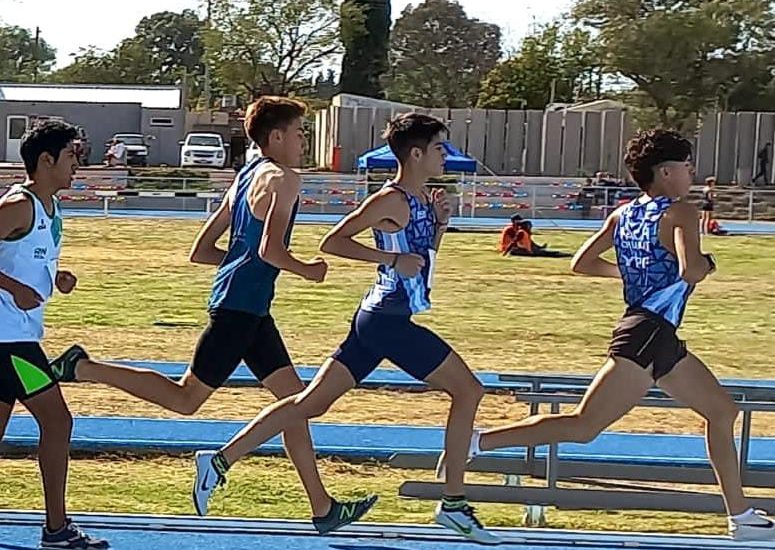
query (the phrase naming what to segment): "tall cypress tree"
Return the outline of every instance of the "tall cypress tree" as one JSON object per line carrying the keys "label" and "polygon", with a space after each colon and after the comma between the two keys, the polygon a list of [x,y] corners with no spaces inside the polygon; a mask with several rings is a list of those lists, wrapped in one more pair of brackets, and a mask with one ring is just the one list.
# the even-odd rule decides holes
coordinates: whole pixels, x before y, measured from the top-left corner
{"label": "tall cypress tree", "polygon": [[388,68],[388,57],[391,16],[390,0],[344,0],[342,7],[341,29],[345,52],[342,63],[341,92],[371,97],[382,98],[384,95],[381,78]]}

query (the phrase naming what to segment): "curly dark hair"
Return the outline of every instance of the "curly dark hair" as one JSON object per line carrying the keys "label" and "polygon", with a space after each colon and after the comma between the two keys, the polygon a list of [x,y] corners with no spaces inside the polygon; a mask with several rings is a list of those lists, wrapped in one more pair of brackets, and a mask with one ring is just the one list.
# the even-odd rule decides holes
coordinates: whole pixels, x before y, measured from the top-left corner
{"label": "curly dark hair", "polygon": [[71,141],[78,139],[78,132],[74,126],[60,121],[48,120],[35,125],[23,136],[20,148],[20,154],[23,160],[26,172],[29,176],[33,176],[37,170],[39,158],[42,153],[47,152],[53,157],[54,161],[58,161],[61,151],[65,149]]}
{"label": "curly dark hair", "polygon": [[657,128],[640,132],[627,143],[624,161],[626,166],[632,177],[641,189],[645,191],[653,184],[655,177],[654,167],[669,161],[684,162],[691,159],[693,148],[691,142],[683,137],[676,131]]}
{"label": "curly dark hair", "polygon": [[442,133],[448,134],[448,128],[441,120],[432,116],[420,113],[411,112],[398,115],[390,121],[383,135],[397,159],[402,163],[406,161],[412,148],[417,147],[425,151],[434,137]]}

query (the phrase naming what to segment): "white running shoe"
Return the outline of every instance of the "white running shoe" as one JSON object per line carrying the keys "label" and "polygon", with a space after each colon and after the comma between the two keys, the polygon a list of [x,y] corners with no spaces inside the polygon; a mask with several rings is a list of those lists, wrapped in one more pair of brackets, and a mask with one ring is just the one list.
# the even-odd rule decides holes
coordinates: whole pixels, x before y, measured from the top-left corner
{"label": "white running shoe", "polygon": [[195,455],[195,460],[196,474],[192,491],[193,502],[197,512],[201,516],[206,515],[208,510],[208,502],[211,495],[216,487],[225,483],[225,478],[218,473],[212,464],[212,459],[217,453],[214,451],[197,451]]}
{"label": "white running shoe", "polygon": [[775,520],[767,516],[765,512],[760,510],[751,510],[739,516],[729,518],[729,531],[731,538],[737,541],[775,541]]}
{"label": "white running shoe", "polygon": [[487,545],[499,545],[503,540],[487,531],[475,516],[475,509],[468,505],[458,510],[448,511],[443,509],[442,503],[438,503],[435,513],[435,521],[439,524],[448,528],[468,539],[477,543]]}
{"label": "white running shoe", "polygon": [[[467,463],[470,461],[482,452],[479,446],[481,435],[481,430],[474,429],[469,447],[467,459]],[[442,451],[437,463],[436,470],[436,479],[442,481],[446,481],[446,451]]]}

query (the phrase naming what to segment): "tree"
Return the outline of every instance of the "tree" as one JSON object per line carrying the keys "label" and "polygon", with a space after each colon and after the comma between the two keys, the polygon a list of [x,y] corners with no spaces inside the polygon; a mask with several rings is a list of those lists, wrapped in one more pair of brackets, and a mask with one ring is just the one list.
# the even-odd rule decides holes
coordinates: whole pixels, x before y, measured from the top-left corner
{"label": "tree", "polygon": [[247,96],[250,100],[262,94],[284,95],[310,91],[313,73],[323,65],[331,62],[342,51],[339,36],[340,6],[338,0],[276,0],[272,2],[261,0],[212,0],[212,28],[206,31],[206,55],[215,77],[227,91]]}
{"label": "tree", "polygon": [[137,85],[166,84],[171,82],[158,82],[154,74],[153,67],[153,60],[149,51],[136,39],[126,39],[110,51],[106,52],[91,46],[79,50],[71,64],[53,73],[50,78],[51,81],[66,84],[104,84]]}
{"label": "tree", "polygon": [[86,46],[73,55],[73,62],[52,74],[49,79],[52,82],[66,84],[76,83],[81,84],[114,84],[121,83],[119,73],[115,65],[112,53],[106,52],[93,46]]}
{"label": "tree", "polygon": [[341,34],[345,52],[342,63],[342,73],[340,82],[341,92],[380,98],[384,97],[381,79],[388,69],[388,55],[391,20],[390,0],[345,0],[342,5]]}
{"label": "tree", "polygon": [[596,31],[606,70],[627,78],[650,98],[662,124],[680,129],[704,111],[716,105],[721,98],[729,98],[739,84],[752,75],[746,73],[744,59],[768,53],[772,61],[773,14],[769,0],[577,0],[573,13],[575,21]]}
{"label": "tree", "polygon": [[563,30],[559,23],[554,23],[525,38],[516,54],[496,66],[483,80],[478,102],[478,107],[502,109],[544,109],[551,101],[567,103],[599,97],[601,77],[594,44],[590,33],[579,29]]}
{"label": "tree", "polygon": [[416,7],[408,6],[397,21],[392,33],[390,57],[391,67],[386,80],[386,90],[388,99],[425,106],[442,107],[466,107],[475,104],[479,91],[480,81],[496,64],[501,54],[501,34],[498,26],[467,17],[463,9],[457,2],[448,0],[427,0]]}
{"label": "tree", "polygon": [[180,80],[182,74],[198,75],[204,73],[203,57],[204,53],[203,33],[204,24],[193,10],[185,10],[180,13],[165,11],[143,18],[135,29],[136,35],[133,40],[143,47],[148,54],[151,70],[150,79],[156,84],[171,84]]}
{"label": "tree", "polygon": [[135,36],[123,40],[113,49],[106,52],[92,46],[82,49],[75,55],[72,63],[51,75],[51,80],[59,83],[168,85],[181,83],[185,75],[190,75],[193,81],[203,73],[203,24],[192,10],[185,10],[181,13],[162,12],[143,18],[135,29]]}
{"label": "tree", "polygon": [[738,68],[740,76],[734,76],[722,90],[718,100],[719,108],[729,111],[771,111],[775,102],[775,51],[771,50],[767,52],[747,52],[738,59]]}
{"label": "tree", "polygon": [[26,29],[16,26],[8,26],[0,25],[0,81],[15,82],[32,82],[36,73],[40,75],[49,72],[56,59],[56,50],[47,44],[45,40],[40,39],[36,47],[34,36]]}

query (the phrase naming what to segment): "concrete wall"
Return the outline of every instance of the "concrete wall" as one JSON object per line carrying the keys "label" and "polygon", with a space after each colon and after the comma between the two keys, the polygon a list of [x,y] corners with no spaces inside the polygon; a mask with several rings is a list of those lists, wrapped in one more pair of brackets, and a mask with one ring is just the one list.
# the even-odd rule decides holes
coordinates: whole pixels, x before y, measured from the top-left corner
{"label": "concrete wall", "polygon": [[[513,175],[560,177],[592,176],[599,170],[623,177],[626,171],[623,161],[624,147],[634,131],[631,119],[626,111],[618,110],[576,112],[508,111],[473,109],[414,109],[439,117],[449,125],[451,142],[462,151],[482,162],[487,168],[479,172]],[[705,117],[694,133],[686,136],[694,142],[698,184],[708,175],[715,174],[721,183],[737,182],[748,186],[757,168],[756,153],[768,142],[775,143],[775,113],[713,113]],[[332,107],[316,118],[317,165],[322,168],[330,167],[334,147],[341,147],[341,171],[353,171],[358,156],[384,142],[379,137],[387,119],[411,108]],[[772,161],[768,168],[767,183],[775,183],[775,173]]]}
{"label": "concrete wall", "polygon": [[[485,166],[479,172],[507,175],[558,176],[576,177],[586,173],[591,175],[605,165],[607,170],[615,174],[621,174],[620,156],[623,149],[624,128],[628,128],[626,112],[620,111],[582,113],[574,112],[510,111],[475,109],[414,109],[440,118],[448,125],[450,132],[449,139],[456,147]],[[400,113],[410,111],[410,107],[402,105],[392,109],[385,107],[332,107],[315,115],[315,160],[318,167],[331,168],[334,148],[340,149],[340,169],[345,172],[354,171],[358,157],[365,152],[384,143],[380,136],[388,120]]]}
{"label": "concrete wall", "polygon": [[[153,165],[164,164],[175,166],[179,165],[180,155],[180,147],[178,142],[184,138],[185,122],[185,114],[183,110],[160,109],[142,109],[141,131],[145,136],[151,135],[155,138],[149,142],[150,147],[149,154],[149,164]],[[152,119],[172,119],[174,125],[169,127],[152,124]]]}

